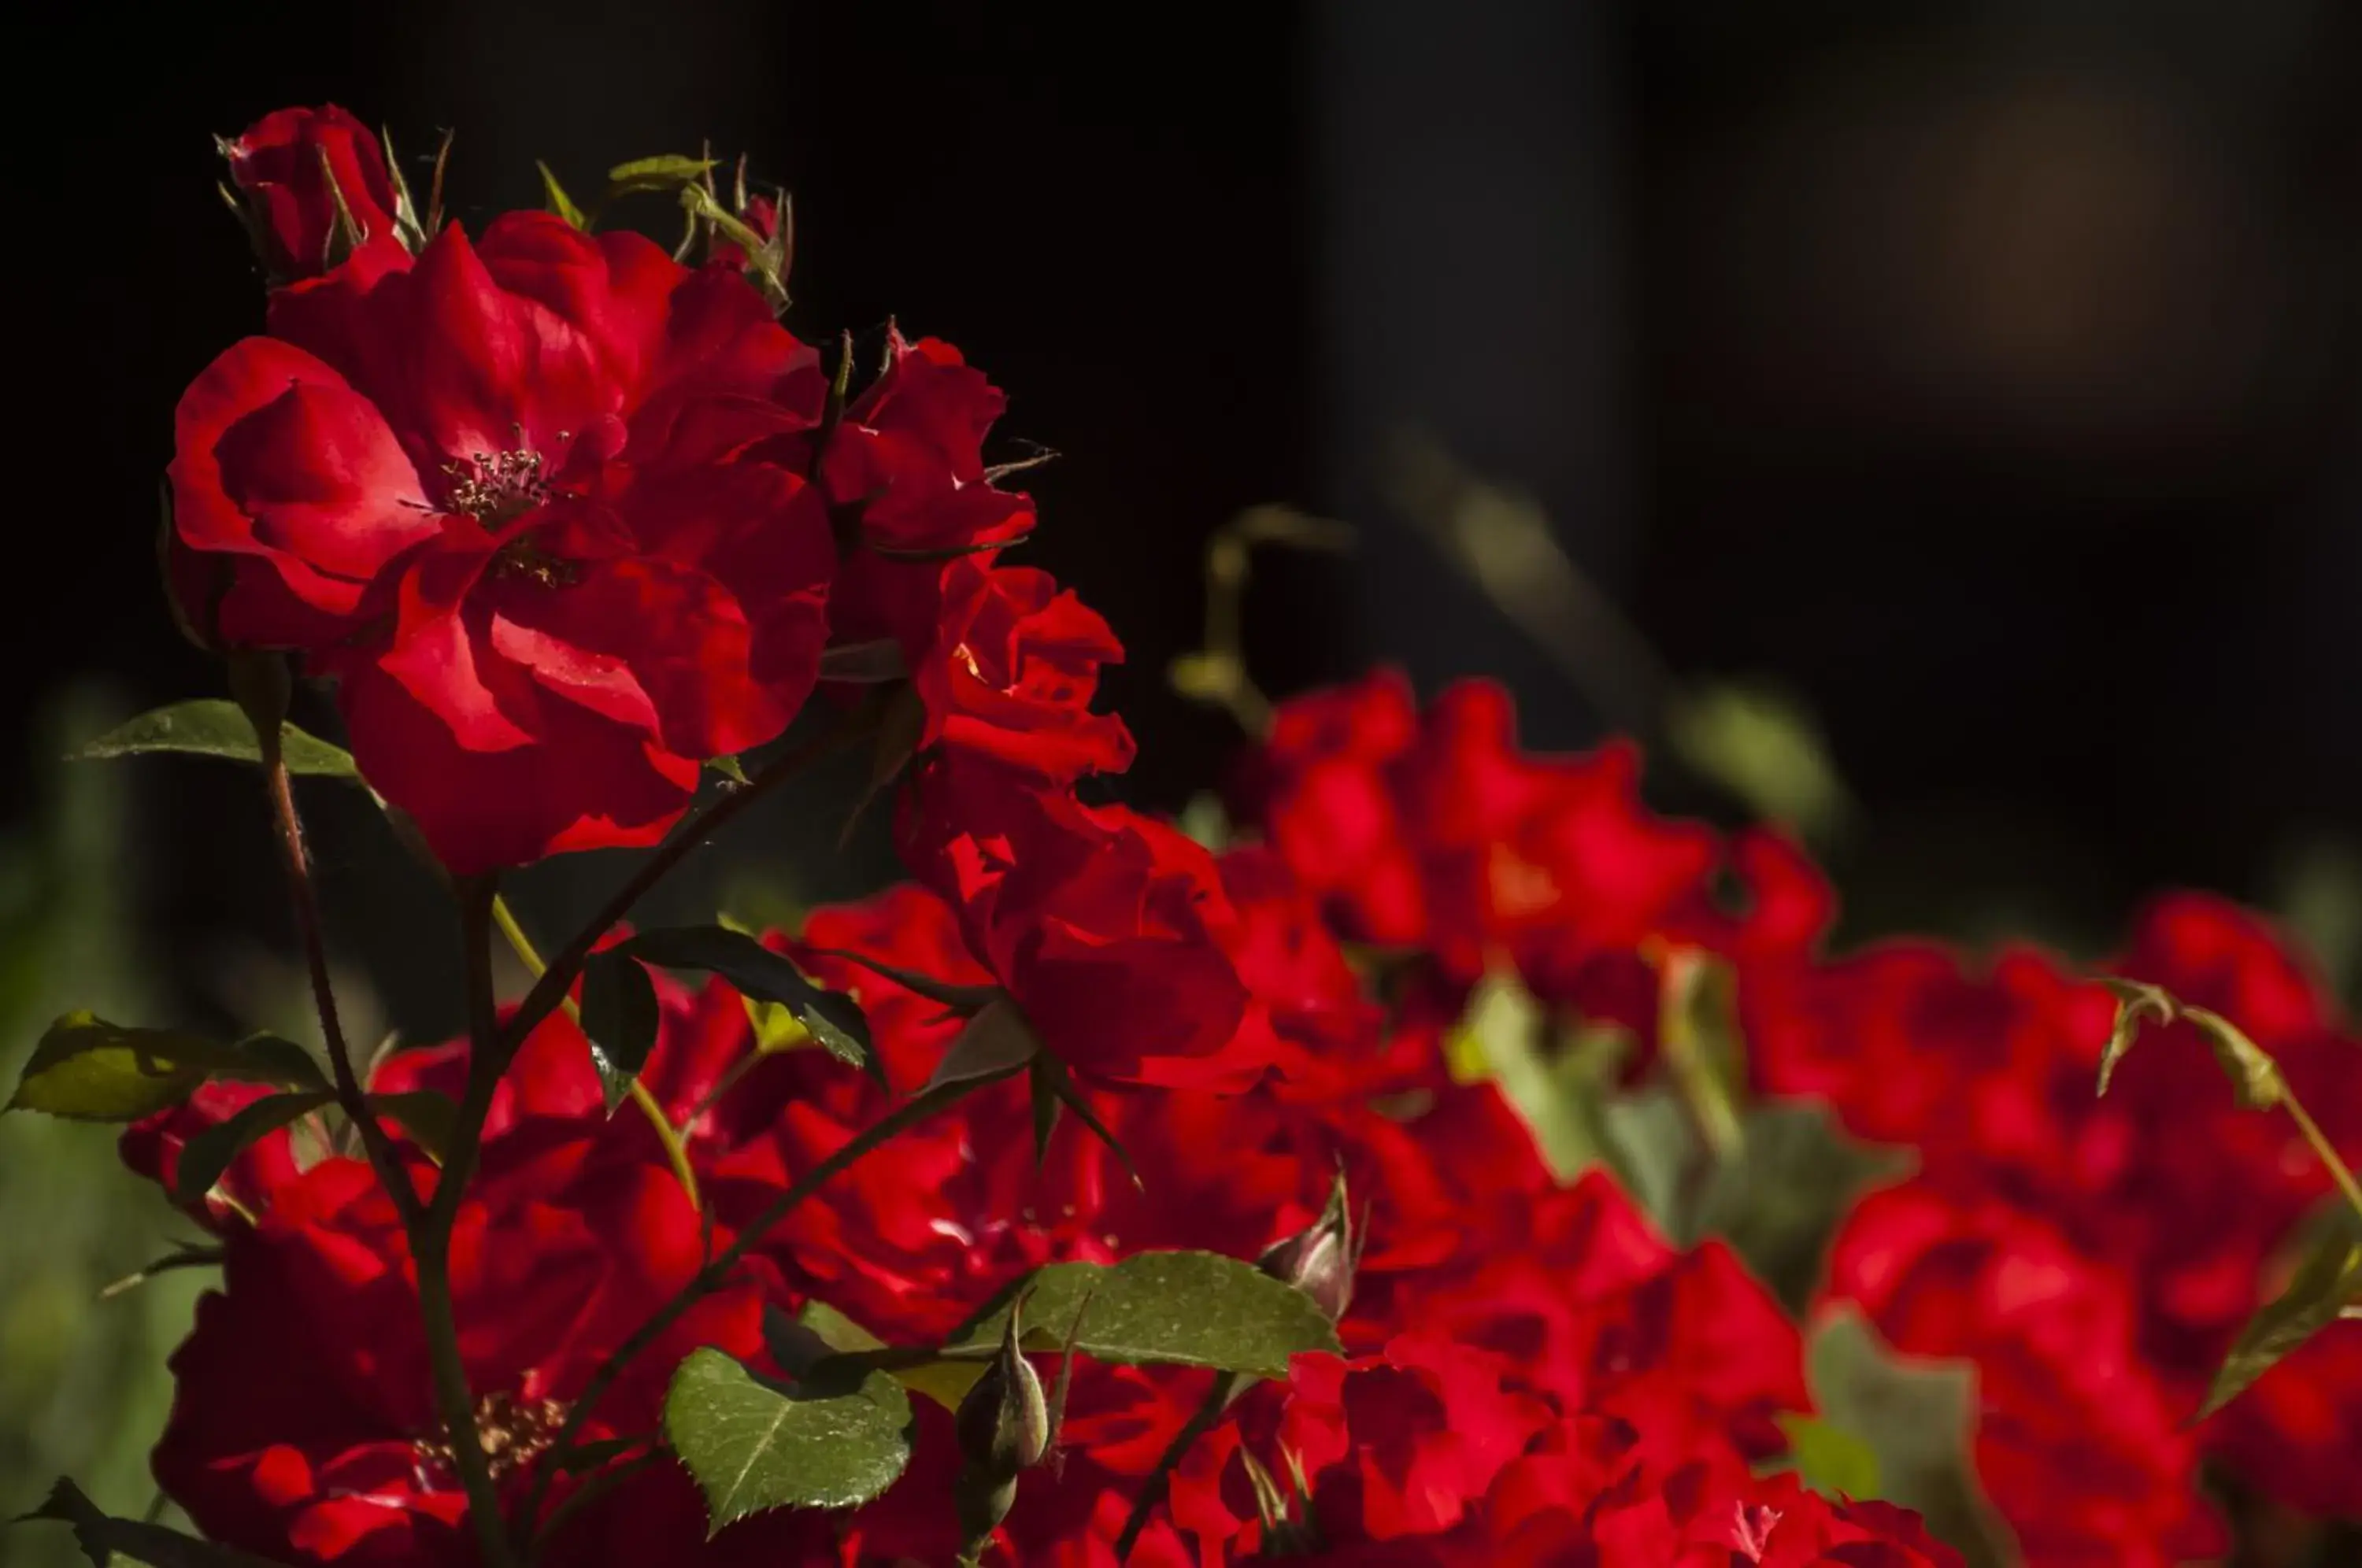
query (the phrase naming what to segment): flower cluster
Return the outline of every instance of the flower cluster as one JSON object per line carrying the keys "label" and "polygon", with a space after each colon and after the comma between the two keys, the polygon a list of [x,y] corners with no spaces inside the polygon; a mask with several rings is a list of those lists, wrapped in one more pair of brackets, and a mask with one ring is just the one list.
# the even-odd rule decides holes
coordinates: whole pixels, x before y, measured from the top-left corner
{"label": "flower cluster", "polygon": [[[1041,570],[1001,562],[1036,519],[986,449],[1003,400],[948,344],[888,329],[867,380],[780,326],[783,200],[717,195],[705,160],[624,165],[611,193],[678,193],[691,226],[679,254],[559,209],[449,226],[348,115],[278,113],[224,148],[271,289],[267,331],[224,352],[180,404],[166,570],[182,620],[209,649],[280,658],[332,685],[360,776],[450,876],[473,933],[491,928],[498,873],[573,848],[680,846],[710,764],[725,809],[795,766],[789,726],[870,743],[909,882],[781,930],[622,930],[612,909],[503,1008],[478,951],[468,1037],[352,1063],[316,964],[334,1083],[308,1058],[61,1020],[18,1101],[127,1121],[122,1153],[212,1235],[223,1271],[181,1350],[156,1478],[205,1536],[276,1562],[417,1564],[1357,1563],[1589,1566],[2179,1562],[2225,1549],[2202,1463],[2290,1510],[2334,1517],[2362,1496],[2362,1327],[2333,1324],[2202,1426],[2189,1420],[2334,1187],[2323,1153],[2362,1154],[2362,1050],[2317,987],[2256,920],[2199,897],[2148,911],[2114,968],[2188,1007],[2092,1092],[2124,1043],[2110,989],[2031,950],[1975,965],[1928,943],[1826,954],[1834,896],[1793,844],[1660,819],[1639,801],[1637,751],[1528,755],[1503,691],[1463,683],[1423,709],[1396,675],[1284,703],[1239,772],[1221,845],[1104,800],[1134,744],[1094,689],[1123,650],[1106,623]],[[1906,1149],[1866,1195],[1783,1176],[1770,1129],[1796,1106],[1821,1106],[1819,1155]],[[2231,1021],[2321,1125],[2239,1108],[2221,1083],[2203,1021]],[[1964,1400],[1882,1416],[1840,1375],[1927,1386],[1966,1367]],[[105,1111],[37,1073],[66,1060],[131,1076]],[[265,743],[300,902],[312,897],[279,747]],[[1694,1009],[1717,976],[1729,1036],[1705,1050]],[[1871,1325],[1865,1363],[1828,1364],[1849,1320]]]}

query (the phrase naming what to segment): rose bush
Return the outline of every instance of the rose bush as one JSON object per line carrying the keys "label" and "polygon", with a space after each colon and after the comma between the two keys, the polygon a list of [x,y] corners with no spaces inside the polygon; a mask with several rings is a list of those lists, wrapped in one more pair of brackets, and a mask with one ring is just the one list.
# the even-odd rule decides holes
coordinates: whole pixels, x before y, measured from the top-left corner
{"label": "rose bush", "polygon": [[[425,215],[357,121],[326,109],[281,111],[224,147],[271,287],[268,333],[225,350],[180,403],[165,574],[183,622],[226,662],[236,701],[151,714],[100,748],[239,756],[262,766],[326,1048],[61,1018],[31,1057],[10,1108],[123,1122],[122,1156],[209,1238],[179,1263],[221,1268],[181,1350],[154,1474],[206,1541],[106,1514],[64,1482],[36,1515],[72,1522],[92,1554],[161,1563],[1372,1563],[1565,1567],[2174,1563],[2221,1557],[2246,1518],[2257,1562],[2355,1516],[2362,1467],[2362,1043],[2298,958],[2252,915],[2195,894],[2156,903],[2101,972],[2021,947],[1981,960],[1915,939],[1827,953],[1836,896],[1794,843],[1657,816],[1628,743],[1571,757],[1523,751],[1505,692],[1467,681],[1421,704],[1395,673],[1278,704],[1231,781],[1232,823],[1192,832],[1108,800],[1135,743],[1094,701],[1117,635],[1048,573],[999,559],[1036,522],[989,447],[1003,398],[953,347],[889,328],[864,381],[850,337],[823,355],[784,328],[785,201],[716,193],[707,159],[620,165],[600,203],[667,193],[690,216],[680,254],[592,224],[549,175],[553,212],[502,215],[471,236]],[[361,1058],[342,1032],[292,772],[364,780],[447,877],[468,940],[464,1037]],[[819,756],[857,744],[911,881],[774,929],[625,926],[637,900],[684,856]],[[575,848],[652,847],[615,895],[546,959],[502,898],[500,874]],[[287,658],[334,690],[351,755],[285,725]],[[534,977],[499,994],[496,933]]]}

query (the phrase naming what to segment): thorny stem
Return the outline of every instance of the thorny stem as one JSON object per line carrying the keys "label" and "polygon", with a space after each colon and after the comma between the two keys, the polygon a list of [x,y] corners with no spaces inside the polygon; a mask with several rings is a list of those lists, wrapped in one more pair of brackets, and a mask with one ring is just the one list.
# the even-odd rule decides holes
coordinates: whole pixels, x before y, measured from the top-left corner
{"label": "thorny stem", "polygon": [[406,1227],[414,1229],[421,1214],[420,1202],[408,1174],[369,1104],[353,1066],[350,1050],[343,1030],[327,965],[319,904],[301,820],[277,728],[258,724],[257,736],[300,938],[304,948],[311,987],[329,1058],[337,1101],[359,1134],[370,1164]]}
{"label": "thorny stem", "polygon": [[602,1361],[571,1405],[554,1442],[545,1452],[523,1519],[536,1518],[560,1465],[580,1429],[628,1365],[667,1331],[702,1297],[725,1285],[738,1263],[797,1207],[871,1151],[950,1107],[972,1092],[1022,1070],[1013,1067],[986,1076],[952,1081],[921,1092],[815,1165],[739,1231],[734,1238]]}
{"label": "thorny stem", "polygon": [[870,731],[875,720],[846,723],[778,759],[745,784],[719,798],[707,809],[684,822],[649,854],[632,875],[551,961],[511,1017],[499,1053],[503,1062],[567,997],[595,945],[626,916],[641,899],[702,843],[808,767],[842,749]]}
{"label": "thorny stem", "polygon": [[490,939],[496,883],[489,877],[466,879],[458,886],[465,954],[470,1045],[468,1079],[452,1147],[446,1156],[430,1206],[411,1237],[438,1409],[446,1425],[449,1453],[468,1496],[469,1517],[486,1568],[512,1568],[517,1561],[509,1540],[498,1494],[475,1422],[475,1401],[460,1353],[449,1274],[450,1247],[458,1213],[480,1154],[483,1127],[503,1067],[491,981]]}
{"label": "thorny stem", "polygon": [[[660,1104],[642,1081],[635,1077],[628,1092],[631,1100],[653,1128],[671,1170],[694,1209],[703,1212],[701,1191],[680,1130],[675,1128]],[[537,980],[547,967],[504,899],[495,897],[491,908],[492,922],[516,955]],[[579,1021],[579,1009],[570,995],[560,999],[565,1011]]]}

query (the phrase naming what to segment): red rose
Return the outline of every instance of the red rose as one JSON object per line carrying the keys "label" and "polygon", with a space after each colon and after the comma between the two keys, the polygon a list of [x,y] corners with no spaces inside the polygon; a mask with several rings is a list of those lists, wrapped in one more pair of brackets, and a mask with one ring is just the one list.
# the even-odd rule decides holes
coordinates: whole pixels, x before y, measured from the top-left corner
{"label": "red rose", "polygon": [[2198,1448],[2156,1372],[2143,1364],[2137,1345],[2139,1309],[2130,1277],[2085,1254],[2044,1220],[1990,1196],[1948,1191],[1925,1180],[1871,1194],[1847,1220],[1832,1247],[1830,1295],[1860,1304],[1893,1346],[1907,1354],[1967,1358],[1978,1371],[1974,1463],[1978,1478],[2031,1562],[2114,1562],[2147,1568],[2213,1556],[2223,1549],[2223,1530],[2194,1486]]}
{"label": "red rose", "polygon": [[1130,766],[1135,750],[1132,739],[1120,718],[1089,712],[1100,665],[1121,661],[1122,649],[1102,619],[1039,569],[995,567],[970,557],[945,567],[933,646],[915,659],[913,680],[927,713],[922,745],[944,744],[977,752],[1057,784],[1069,782],[1085,772],[1120,773]]}
{"label": "red rose", "polygon": [[479,247],[447,227],[410,268],[370,258],[276,296],[270,338],[246,339],[209,366],[181,402],[172,479],[179,543],[227,567],[226,591],[200,621],[234,644],[295,647],[340,681],[339,699],[362,769],[457,874],[475,873],[568,849],[653,843],[686,806],[701,758],[740,751],[780,733],[815,678],[833,549],[820,496],[795,470],[745,456],[759,442],[813,425],[822,392],[815,357],[776,325],[756,291],[724,271],[689,271],[633,234],[586,237],[546,214],[512,214],[492,223]]}
{"label": "red rose", "polygon": [[1506,1363],[1487,1353],[1444,1341],[1405,1334],[1391,1341],[1376,1354],[1347,1360],[1319,1353],[1296,1357],[1276,1433],[1278,1448],[1296,1456],[1311,1484],[1311,1503],[1325,1540],[1346,1544],[1448,1530],[1482,1499],[1496,1476],[1552,1419],[1549,1404],[1505,1386]]}
{"label": "red rose", "polygon": [[856,508],[865,543],[911,552],[962,551],[986,543],[1005,544],[1031,530],[1034,512],[1030,497],[999,490],[981,455],[981,443],[1007,401],[947,342],[929,337],[911,342],[889,327],[885,371],[849,404],[822,464],[822,476],[833,503]]}
{"label": "red rose", "polygon": [[1735,1568],[1743,1563],[1794,1568],[1824,1563],[1887,1568],[1961,1568],[1959,1553],[1931,1537],[1918,1516],[1887,1504],[1833,1500],[1806,1489],[1789,1474],[1757,1479],[1733,1453],[1707,1449],[1669,1453],[1654,1449],[1625,1422],[1587,1416],[1569,1421],[1547,1434],[1531,1457],[1510,1467],[1487,1502],[1489,1529],[1497,1545],[1492,1561],[1533,1568],[1576,1562],[1605,1568]]}
{"label": "red rose", "polygon": [[1396,790],[1405,820],[1415,823],[1429,896],[1431,944],[1451,969],[1469,977],[1481,972],[1489,951],[1507,951],[1540,991],[1550,992],[1552,977],[1576,975],[1597,952],[1625,949],[1694,918],[1718,851],[1709,830],[1654,819],[1638,800],[1638,751],[1620,742],[1582,757],[1532,757],[1516,749],[1514,712],[1506,692],[1488,682],[1469,681],[1447,690],[1425,716],[1419,745],[1398,765]]}
{"label": "red rose", "polygon": [[1249,1081],[1264,1065],[1230,1051],[1245,1007],[1245,993],[1217,934],[1235,920],[1208,852],[1173,828],[1117,807],[1092,808],[996,765],[952,755],[924,768],[908,802],[901,831],[906,862],[958,910],[968,948],[991,969],[1053,1054],[1089,1077],[1176,1086]]}
{"label": "red rose", "polygon": [[394,241],[398,199],[377,138],[349,112],[332,105],[315,109],[289,108],[270,114],[223,146],[234,184],[245,197],[254,229],[273,280],[281,282],[315,277],[326,271],[348,237],[339,232],[348,215],[359,242]]}
{"label": "red rose", "polygon": [[[419,1325],[414,1276],[399,1221],[366,1165],[339,1157],[314,1166],[249,1228],[229,1235],[222,1290],[201,1299],[194,1331],[171,1359],[177,1384],[173,1411],[152,1460],[159,1483],[213,1539],[295,1562],[472,1563],[463,1494],[443,1446]],[[459,1219],[451,1256],[461,1354],[479,1398],[479,1427],[512,1507],[572,1399],[601,1359],[700,1267],[699,1225],[662,1165],[602,1151],[596,1119],[583,1124],[543,1120],[491,1142]],[[712,1343],[746,1356],[760,1352],[759,1309],[754,1291],[739,1286],[706,1298],[634,1365],[582,1430],[586,1441],[649,1431],[671,1366],[693,1345]]]}
{"label": "red rose", "polygon": [[1573,999],[1599,985],[1598,963],[1626,957],[1644,937],[1679,933],[1703,939],[1727,925],[1713,917],[1705,892],[1720,852],[1707,829],[1655,819],[1638,799],[1638,753],[1622,742],[1581,757],[1534,756],[1518,749],[1510,699],[1492,682],[1464,681],[1448,690],[1420,716],[1400,675],[1385,671],[1361,685],[1283,704],[1245,792],[1271,843],[1308,889],[1329,902],[1347,935],[1385,944],[1424,946],[1456,977],[1472,981],[1494,957],[1509,957],[1544,997]]}
{"label": "red rose", "polygon": [[1321,922],[1318,903],[1297,884],[1278,857],[1265,846],[1246,846],[1225,853],[1219,863],[1222,885],[1236,915],[1225,945],[1249,997],[1240,1047],[1273,1063],[1286,1094],[1322,1100],[1364,1099],[1374,1093],[1428,1080],[1434,1053],[1417,1048],[1389,1051],[1379,1009],[1367,999],[1338,944]]}
{"label": "red rose", "polygon": [[1410,746],[1418,733],[1416,701],[1407,680],[1397,671],[1381,670],[1357,685],[1310,693],[1280,705],[1260,753],[1249,759],[1242,813],[1263,823],[1269,842],[1309,893],[1324,901],[1347,938],[1391,945],[1416,944],[1427,935],[1427,903],[1410,835],[1399,816],[1385,768]]}

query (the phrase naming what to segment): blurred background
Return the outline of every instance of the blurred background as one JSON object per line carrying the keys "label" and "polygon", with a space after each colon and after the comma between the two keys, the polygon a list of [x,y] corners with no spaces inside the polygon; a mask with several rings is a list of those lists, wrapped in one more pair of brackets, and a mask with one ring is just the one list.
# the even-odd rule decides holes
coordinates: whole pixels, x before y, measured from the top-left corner
{"label": "blurred background", "polygon": [[[2343,0],[1381,0],[1156,12],[675,0],[667,4],[60,11],[15,33],[17,451],[0,723],[0,1077],[7,1081],[50,1017],[79,1005],[127,1021],[309,1028],[252,777],[204,761],[65,766],[66,750],[149,705],[217,692],[215,673],[172,632],[151,567],[158,486],[181,387],[262,315],[255,271],[217,197],[212,140],[284,104],[334,101],[390,127],[407,159],[455,127],[451,199],[460,222],[539,201],[535,157],[581,189],[623,158],[712,146],[795,196],[794,328],[812,339],[884,321],[953,338],[1011,395],[1000,433],[1062,454],[1030,476],[1044,521],[1028,552],[1107,614],[1132,653],[1110,690],[1142,744],[1127,798],[1173,810],[1215,781],[1241,736],[1230,714],[1174,690],[1167,668],[1203,643],[1207,546],[1242,510],[1275,502],[1351,525],[1352,555],[1263,550],[1242,602],[1246,667],[1275,697],[1396,660],[1422,686],[1491,673],[1517,689],[1529,744],[1570,748],[1617,729],[1645,737],[1660,804],[1726,822],[1774,814],[1813,840],[1848,896],[1848,940],[1908,928],[2100,952],[2146,892],[2192,884],[2257,902],[2296,926],[2350,997],[2362,940],[2362,10]],[[20,1511],[62,1470],[116,1511],[138,1513],[194,1274],[97,1297],[178,1239],[161,1207],[115,1167],[108,1131],[10,1116],[0,1131],[0,1515]],[[431,891],[355,801],[312,801],[355,1033],[450,1028],[455,941]],[[826,857],[841,778],[706,861],[673,898],[757,914],[872,886],[887,869],[876,845]],[[554,932],[616,872],[591,856],[540,874],[520,902]],[[0,1530],[0,1562],[67,1562],[64,1540]]]}

